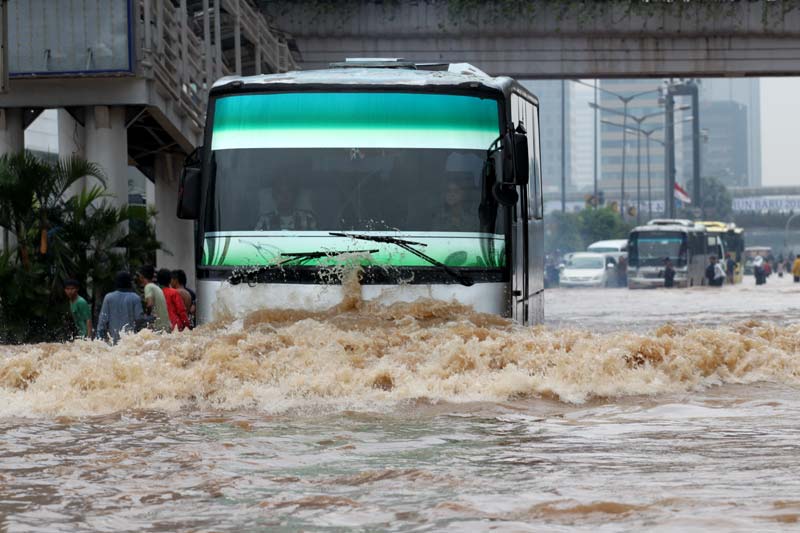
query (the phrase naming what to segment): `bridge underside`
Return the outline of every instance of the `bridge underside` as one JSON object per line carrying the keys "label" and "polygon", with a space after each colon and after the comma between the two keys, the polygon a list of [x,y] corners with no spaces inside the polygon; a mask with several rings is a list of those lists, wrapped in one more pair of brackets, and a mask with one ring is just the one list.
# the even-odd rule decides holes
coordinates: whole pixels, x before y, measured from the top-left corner
{"label": "bridge underside", "polygon": [[425,62],[469,62],[496,76],[500,74],[524,78],[774,76],[800,75],[800,2],[623,2],[612,0],[601,2],[512,1],[456,2],[449,0],[429,0],[425,2],[380,2],[368,0],[324,4],[308,0],[260,0],[260,7],[275,25],[292,36],[303,68],[318,68],[347,57],[398,57]]}
{"label": "bridge underside", "polygon": [[303,69],[321,68],[347,57],[401,57],[420,62],[469,62],[494,75],[506,75],[525,79],[544,78],[703,77],[726,76],[792,76],[800,74],[800,38],[796,41],[759,38],[738,39],[724,38],[650,38],[624,39],[612,37],[544,36],[483,38],[479,37],[446,38],[436,37],[383,37],[371,39],[356,37],[335,38],[309,36],[296,39],[302,54]]}

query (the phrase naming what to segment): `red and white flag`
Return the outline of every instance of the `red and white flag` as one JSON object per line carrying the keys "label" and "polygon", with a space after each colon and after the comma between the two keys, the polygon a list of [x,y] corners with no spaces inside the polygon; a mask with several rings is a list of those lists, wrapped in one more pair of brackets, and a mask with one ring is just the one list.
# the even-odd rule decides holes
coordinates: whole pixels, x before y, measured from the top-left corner
{"label": "red and white flag", "polygon": [[691,203],[691,198],[685,190],[676,182],[674,185],[674,194],[675,198],[681,202],[689,204]]}

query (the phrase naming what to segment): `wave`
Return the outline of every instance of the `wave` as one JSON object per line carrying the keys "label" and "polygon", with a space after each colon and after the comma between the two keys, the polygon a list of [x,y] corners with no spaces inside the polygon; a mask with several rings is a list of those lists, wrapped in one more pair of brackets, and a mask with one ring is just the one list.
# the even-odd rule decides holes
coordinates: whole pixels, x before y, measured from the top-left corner
{"label": "wave", "polygon": [[99,341],[0,347],[0,417],[96,416],[135,408],[171,412],[189,409],[256,409],[273,414],[308,409],[384,410],[411,401],[449,402],[500,401],[541,397],[576,404],[595,398],[615,398],[689,391],[726,383],[778,382],[794,385],[800,384],[800,328],[752,321],[721,328],[699,328],[667,324],[647,334],[632,332],[598,333],[573,329],[523,328],[501,318],[477,313],[457,303],[423,300],[386,306],[354,300],[324,312],[261,310],[238,319],[225,319],[185,333],[159,334],[148,331],[126,336],[114,347]]}

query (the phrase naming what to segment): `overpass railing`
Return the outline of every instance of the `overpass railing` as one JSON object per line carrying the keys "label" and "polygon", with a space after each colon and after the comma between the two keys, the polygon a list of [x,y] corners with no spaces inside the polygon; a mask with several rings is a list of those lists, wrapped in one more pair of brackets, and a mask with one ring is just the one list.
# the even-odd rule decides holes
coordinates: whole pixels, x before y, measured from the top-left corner
{"label": "overpass railing", "polygon": [[[191,12],[186,0],[181,0],[177,6],[170,0],[136,0],[134,18],[140,28],[138,42],[141,74],[155,80],[157,91],[174,102],[195,127],[202,128],[209,88],[217,77],[238,73],[242,75],[242,36],[251,45],[253,58],[249,74],[258,74],[264,72],[281,72],[297,67],[286,43],[276,36],[263,17],[248,0],[216,0],[217,4],[205,0],[200,12]],[[221,48],[227,34],[234,33],[234,50]],[[234,66],[226,63],[226,55],[235,57]]]}

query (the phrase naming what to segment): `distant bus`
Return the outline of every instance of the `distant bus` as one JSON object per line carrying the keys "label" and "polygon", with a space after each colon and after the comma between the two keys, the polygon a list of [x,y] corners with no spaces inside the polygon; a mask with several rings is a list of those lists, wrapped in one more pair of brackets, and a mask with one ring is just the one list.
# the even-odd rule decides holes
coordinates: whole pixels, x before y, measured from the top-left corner
{"label": "distant bus", "polygon": [[649,221],[646,225],[637,227],[632,230],[628,241],[628,288],[639,288],[662,287],[664,283],[664,269],[665,259],[670,259],[676,272],[674,281],[676,287],[688,287],[706,285],[705,271],[710,255],[724,254],[724,245],[718,234],[709,234],[704,225],[683,219],[657,219]]}
{"label": "distant bus", "polygon": [[736,263],[734,278],[734,283],[741,283],[744,269],[744,254],[745,248],[744,229],[733,223],[726,223],[718,221],[704,221],[699,223],[704,225],[709,233],[718,235],[721,240],[724,247],[724,251],[731,254]]}

